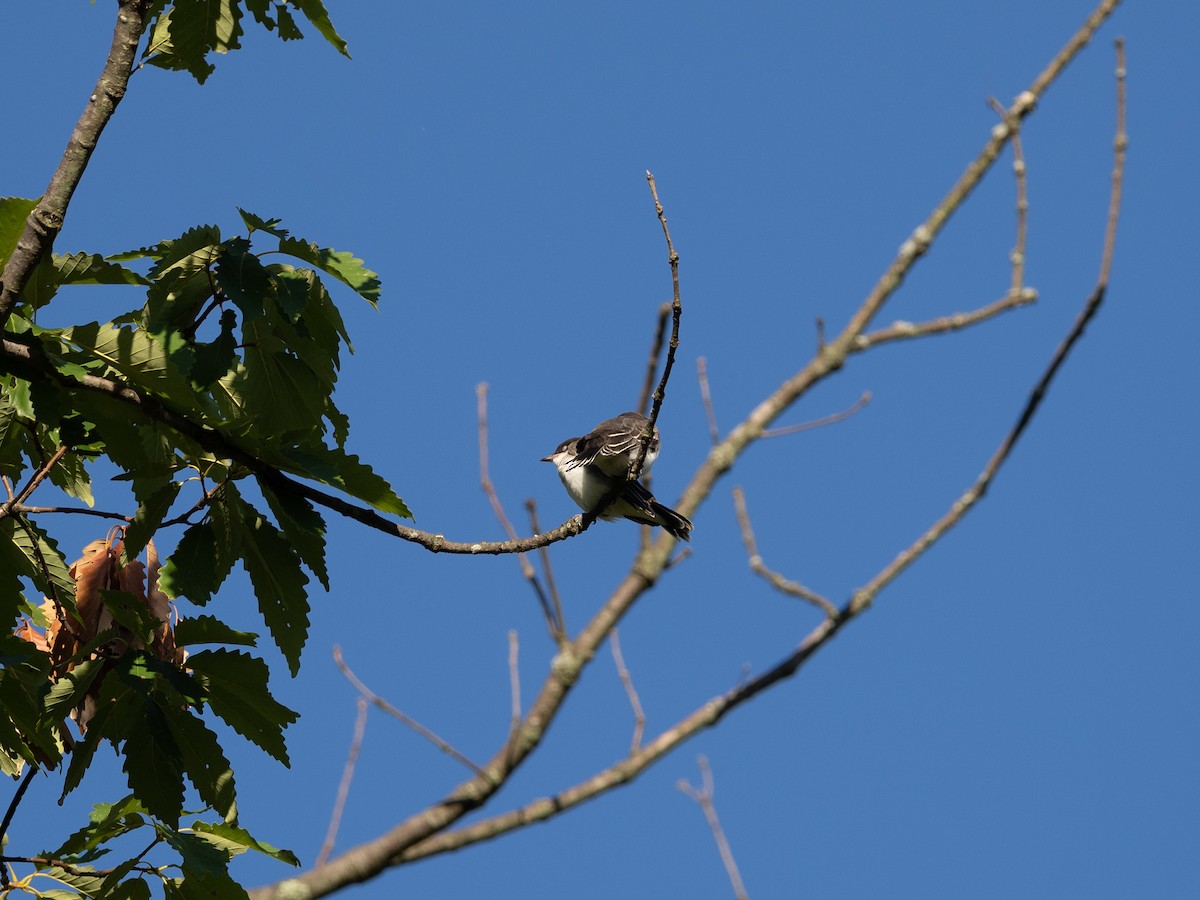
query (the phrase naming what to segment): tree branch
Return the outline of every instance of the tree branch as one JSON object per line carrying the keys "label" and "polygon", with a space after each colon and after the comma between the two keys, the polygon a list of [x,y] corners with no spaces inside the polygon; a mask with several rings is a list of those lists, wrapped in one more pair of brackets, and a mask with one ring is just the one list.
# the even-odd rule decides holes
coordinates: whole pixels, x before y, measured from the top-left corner
{"label": "tree branch", "polygon": [[70,201],[81,179],[102,132],[114,114],[125,92],[151,0],[120,0],[112,43],[102,72],[76,125],[61,159],[41,199],[28,217],[23,231],[0,276],[0,331],[4,328],[20,294],[24,289],[38,263],[49,253],[63,225]]}

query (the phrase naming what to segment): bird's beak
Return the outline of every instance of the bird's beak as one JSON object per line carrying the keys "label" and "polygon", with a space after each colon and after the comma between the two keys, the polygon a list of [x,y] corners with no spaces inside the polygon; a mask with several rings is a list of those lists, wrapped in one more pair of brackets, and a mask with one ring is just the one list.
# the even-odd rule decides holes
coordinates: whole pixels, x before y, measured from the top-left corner
{"label": "bird's beak", "polygon": [[546,457],[542,457],[540,461],[553,463],[555,460],[555,455],[553,454]]}

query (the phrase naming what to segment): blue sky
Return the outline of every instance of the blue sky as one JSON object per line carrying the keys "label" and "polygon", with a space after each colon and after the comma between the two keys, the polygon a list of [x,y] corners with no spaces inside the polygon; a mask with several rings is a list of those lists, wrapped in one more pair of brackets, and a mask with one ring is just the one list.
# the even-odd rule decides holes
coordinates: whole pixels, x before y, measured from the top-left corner
{"label": "blue sky", "polygon": [[[1040,303],[965,332],[864,353],[802,400],[781,425],[831,414],[870,390],[873,403],[842,425],[756,444],[696,515],[692,554],[636,606],[620,634],[653,734],[788,651],[818,622],[815,611],[775,594],[748,572],[728,489],[744,486],[766,563],[842,602],[939,516],[983,468],[1095,282],[1112,164],[1113,37],[1128,39],[1130,158],[1109,299],[984,503],[792,680],[747,705],[624,788],[550,822],[461,853],[395,871],[346,897],[731,897],[701,810],[674,787],[705,753],[714,767],[717,809],[751,897],[1190,897],[1200,889],[1196,630],[1197,490],[1196,254],[1200,184],[1195,175],[1198,6],[1130,0],[1047,96],[1024,130],[1031,200],[1027,279]],[[514,521],[532,496],[547,527],[576,512],[541,455],[635,403],[658,304],[670,296],[669,270],[643,173],[654,171],[680,256],[684,309],[679,356],[662,415],[655,493],[671,504],[703,459],[709,443],[694,361],[706,357],[719,424],[726,431],[812,355],[816,317],[840,329],[908,235],[975,156],[995,122],[986,97],[1008,101],[1027,86],[1092,9],[1091,0],[796,4],[330,4],[353,61],[314,37],[288,46],[254,31],[201,88],[181,74],[139,71],[78,192],[56,249],[120,252],[211,222],[235,233],[238,205],[365,260],[384,280],[378,313],[347,291],[339,297],[357,353],[344,363],[337,400],[352,416],[351,446],[389,479],[424,529],[471,541],[502,536],[478,483],[474,388],[490,384],[491,475]],[[539,685],[553,650],[513,558],[441,558],[330,516],[331,593],[314,595],[313,629],[298,679],[272,658],[279,697],[304,715],[290,733],[290,772],[230,736],[245,826],[311,862],[320,845],[352,729],[355,694],[331,662],[333,643],[372,689],[480,760],[497,748],[509,723],[508,631],[518,631],[525,698]],[[111,4],[57,3],[6,9],[9,139],[0,194],[36,197],[46,183],[108,50]],[[882,312],[880,324],[977,308],[1006,291],[1013,238],[1013,184],[1007,155]],[[538,753],[488,808],[496,813],[576,783],[625,754],[632,717],[606,648]],[[449,790],[465,773],[393,721],[372,715],[338,844],[343,849],[376,835]],[[570,626],[577,630],[617,582],[638,542],[630,523],[603,524],[551,551]],[[56,775],[36,781],[11,832],[50,846],[76,827],[85,804],[121,796],[119,767],[108,763],[60,810]],[[109,317],[137,300],[77,288],[46,310],[55,322]],[[246,585],[232,580],[214,608],[240,626],[262,630]],[[271,860],[246,860],[237,871],[252,885],[288,874]],[[92,522],[53,522],[71,552],[96,537]],[[116,486],[103,487],[97,505],[121,503]]]}

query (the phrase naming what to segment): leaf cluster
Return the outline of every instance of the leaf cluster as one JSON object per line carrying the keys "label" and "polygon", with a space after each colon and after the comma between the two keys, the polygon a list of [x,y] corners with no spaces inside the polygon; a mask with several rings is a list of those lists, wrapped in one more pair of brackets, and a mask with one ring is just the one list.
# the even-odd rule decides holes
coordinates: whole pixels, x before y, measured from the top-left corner
{"label": "leaf cluster", "polygon": [[150,36],[143,58],[145,63],[169,70],[186,71],[202,84],[216,68],[209,57],[213,53],[225,53],[241,48],[243,5],[257,23],[286,42],[304,37],[296,20],[297,14],[306,19],[339,52],[348,57],[347,44],[336,31],[321,0],[171,0],[159,0],[151,10],[153,19],[149,32]]}
{"label": "leaf cluster", "polygon": [[[400,516],[410,512],[385,481],[345,448],[350,422],[333,401],[343,351],[353,347],[326,282],[341,283],[375,306],[380,296],[380,279],[354,256],[292,235],[279,222],[239,210],[245,231],[224,237],[216,226],[197,226],[172,239],[111,257],[82,253],[45,257],[8,322],[0,371],[0,472],[10,500],[0,506],[0,614],[23,624],[0,636],[0,769],[15,775],[27,764],[54,767],[67,760],[63,796],[79,785],[100,743],[108,742],[121,753],[132,796],[156,820],[161,840],[181,851],[215,839],[175,831],[184,807],[185,780],[230,829],[236,827],[235,783],[230,762],[204,717],[209,711],[280,762],[289,763],[282,730],[297,716],[270,696],[267,663],[232,646],[255,644],[255,635],[235,631],[211,615],[183,618],[170,636],[164,632],[168,599],[206,605],[238,564],[245,570],[267,629],[295,675],[308,634],[310,578],[329,588],[322,516],[310,502],[245,464],[247,460],[338,489]],[[22,502],[43,479],[91,508],[93,462],[111,463],[137,503],[123,526],[70,567],[37,512]],[[110,320],[53,328],[38,324],[39,313],[65,285],[116,284],[140,289],[141,303]],[[0,199],[0,258],[11,253],[33,200]],[[185,529],[160,571],[152,537],[173,525]],[[65,725],[68,716],[87,728],[77,740]],[[184,662],[182,649],[204,644],[227,644],[190,653]],[[206,434],[218,435],[225,452],[209,449]],[[23,592],[28,582],[46,599],[38,603]],[[179,884],[167,896],[192,896]],[[151,555],[149,570],[137,557],[145,550]]]}

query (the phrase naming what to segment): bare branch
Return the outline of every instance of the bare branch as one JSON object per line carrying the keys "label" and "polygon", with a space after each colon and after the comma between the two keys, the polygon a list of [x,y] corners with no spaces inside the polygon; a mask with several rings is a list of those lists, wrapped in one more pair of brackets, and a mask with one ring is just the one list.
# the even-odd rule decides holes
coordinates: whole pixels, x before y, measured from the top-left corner
{"label": "bare branch", "polygon": [[[614,591],[576,638],[560,649],[539,692],[525,713],[517,744],[500,748],[488,768],[380,837],[343,853],[325,866],[253,892],[257,900],[280,897],[283,891],[304,890],[309,897],[317,898],[352,881],[360,881],[387,867],[487,840],[534,821],[542,821],[631,780],[688,738],[721,720],[727,712],[792,675],[864,607],[853,600],[834,617],[824,619],[780,662],[730,691],[707,702],[638,751],[572,788],[452,832],[449,828],[462,817],[486,804],[508,777],[538,747],[584,667],[635,601],[656,582],[667,566],[674,541],[666,533],[640,552]],[[1002,123],[951,191],[905,245],[845,328],[809,363],[764,400],[711,451],[677,506],[683,515],[693,513],[736,459],[780,414],[819,381],[842,366],[853,352],[853,344],[940,230],[994,162],[1012,133]],[[1118,0],[1104,0],[1031,87],[1018,98],[1009,110],[1021,120],[1032,111],[1038,99],[1116,7]],[[673,346],[669,348],[664,379],[671,366]]]}
{"label": "bare branch", "polygon": [[0,520],[11,514],[15,507],[23,503],[49,474],[51,470],[65,454],[68,449],[65,445],[60,445],[52,456],[35,471],[29,481],[14,497],[0,504]]}
{"label": "bare branch", "polygon": [[777,428],[764,430],[761,437],[766,439],[784,436],[791,434],[823,427],[838,423],[854,415],[871,402],[872,396],[869,391],[864,391],[858,400],[845,410],[823,417],[805,422]]}
{"label": "bare branch", "polygon": [[12,512],[19,514],[35,515],[63,513],[98,517],[122,521],[127,523],[132,522],[133,517],[119,513],[82,507],[42,507],[18,505],[12,508]]}
{"label": "bare branch", "polygon": [[639,697],[633,684],[631,675],[625,663],[621,649],[619,639],[618,629],[614,628],[609,635],[610,646],[619,677],[628,697],[634,716],[635,723],[631,741],[631,754],[636,753],[640,747],[646,721],[645,715]]}
{"label": "bare branch", "polygon": [[705,357],[697,357],[697,373],[700,392],[708,423],[711,442],[715,445],[721,440],[711,395],[707,373],[707,362]]}
{"label": "bare branch", "polygon": [[985,306],[966,313],[959,312],[921,323],[898,321],[889,326],[858,336],[853,345],[853,351],[860,352],[885,343],[957,331],[990,319],[1007,311],[1036,302],[1038,294],[1033,288],[1024,288],[1016,293],[1011,293]]}
{"label": "bare branch", "polygon": [[356,699],[357,713],[352,738],[331,815],[325,839],[314,863],[318,868],[325,864],[333,850],[343,814],[346,801],[363,741],[369,706],[367,698],[361,695]]}
{"label": "bare branch", "polygon": [[745,503],[744,493],[739,486],[732,491],[737,516],[741,529],[743,541],[746,547],[751,570],[762,577],[775,588],[783,593],[802,599],[821,608],[829,618],[839,615],[836,606],[824,597],[799,583],[789,580],[781,574],[767,568],[758,551],[755,538]]}
{"label": "bare branch", "polygon": [[714,800],[714,786],[711,769],[706,756],[700,755],[697,760],[702,776],[702,787],[697,789],[681,778],[677,783],[678,789],[699,804],[709,825],[717,845],[719,853],[733,889],[736,900],[749,900],[729,843],[717,816]]}
{"label": "bare branch", "polygon": [[662,375],[657,387],[652,395],[652,403],[648,416],[649,422],[635,461],[629,472],[629,478],[634,481],[640,475],[653,432],[665,395],[666,388],[674,363],[679,341],[679,329],[682,310],[679,277],[679,256],[673,244],[663,206],[659,198],[653,173],[647,171],[646,176],[668,251],[668,261],[672,277],[673,297],[671,304],[672,316],[672,328]]}
{"label": "bare branch", "polygon": [[510,745],[515,744],[515,738],[521,722],[521,698],[519,668],[519,647],[518,632],[514,629],[510,629],[508,633],[509,653],[508,660],[510,680],[511,700],[511,722],[509,740]]}
{"label": "bare branch", "polygon": [[[488,460],[487,398],[488,386],[486,382],[482,382],[476,388],[477,400],[478,436],[481,486],[489,500],[494,513],[511,541],[518,541],[516,532],[506,515],[490,478]],[[535,569],[523,552],[517,552],[517,557],[523,576],[532,587],[539,602],[551,636],[557,641],[561,631],[546,593],[537,577]]]}
{"label": "bare branch", "polygon": [[649,407],[654,380],[657,371],[665,336],[666,324],[672,312],[672,302],[664,302],[660,307],[657,314],[657,324],[648,359],[646,372],[636,409],[645,414]]}
{"label": "bare branch", "polygon": [[1109,210],[1098,281],[1071,329],[1060,344],[1043,374],[1032,390],[1015,424],[999,446],[974,484],[960,496],[946,513],[867,584],[854,593],[849,610],[853,616],[870,605],[877,594],[963,518],[966,514],[986,493],[999,470],[1007,459],[1041,404],[1056,374],[1100,307],[1106,291],[1111,265],[1119,212],[1127,143],[1125,131],[1125,72],[1123,44],[1117,41],[1116,95],[1117,121]]}
{"label": "bare branch", "polygon": [[114,30],[113,39],[101,74],[76,125],[61,159],[43,195],[27,219],[22,233],[0,276],[0,331],[6,325],[13,308],[38,263],[50,250],[63,225],[69,204],[86,168],[99,138],[124,95],[149,8],[153,5],[149,0],[120,0]]}
{"label": "bare branch", "polygon": [[481,778],[488,778],[487,773],[481,768],[447,742],[432,731],[419,723],[374,693],[353,673],[345,662],[340,646],[335,645],[333,649],[334,660],[345,676],[358,691],[365,698],[373,705],[395,718],[427,740],[443,752],[457,760]]}
{"label": "bare branch", "polygon": [[[551,631],[554,638],[560,645],[566,641],[566,629],[565,618],[560,594],[557,588],[550,557],[548,547],[542,546],[537,549],[541,560],[553,616],[551,620]],[[537,504],[533,498],[528,498],[524,503],[529,516],[532,530],[535,534],[540,532],[540,525],[537,513]]]}
{"label": "bare branch", "polygon": [[1012,272],[1009,295],[1017,295],[1023,292],[1028,228],[1028,211],[1027,170],[1020,133],[1020,122],[1011,120],[1007,110],[993,96],[988,102],[1001,118],[1012,127],[1013,168],[1016,193],[1016,240],[1011,254]]}

